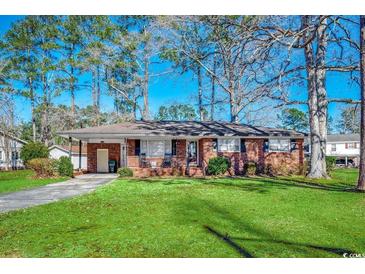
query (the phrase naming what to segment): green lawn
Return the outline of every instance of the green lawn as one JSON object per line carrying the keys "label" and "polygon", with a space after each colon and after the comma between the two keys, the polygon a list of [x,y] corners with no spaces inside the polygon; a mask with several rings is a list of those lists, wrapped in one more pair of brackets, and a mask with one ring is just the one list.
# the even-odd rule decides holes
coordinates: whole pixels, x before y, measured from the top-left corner
{"label": "green lawn", "polygon": [[19,170],[17,171],[0,171],[0,193],[11,192],[44,185],[55,182],[65,181],[67,178],[60,178],[42,179],[38,179],[34,178],[34,172],[30,170]]}
{"label": "green lawn", "polygon": [[91,194],[69,200],[11,213],[0,215],[0,256],[11,257],[342,257],[343,252],[365,253],[365,194],[352,192],[356,179],[357,170],[339,170],[334,173],[334,179],[311,181],[298,177],[274,179],[267,178],[215,179],[194,179],[184,178],[174,179],[118,180],[97,190]]}

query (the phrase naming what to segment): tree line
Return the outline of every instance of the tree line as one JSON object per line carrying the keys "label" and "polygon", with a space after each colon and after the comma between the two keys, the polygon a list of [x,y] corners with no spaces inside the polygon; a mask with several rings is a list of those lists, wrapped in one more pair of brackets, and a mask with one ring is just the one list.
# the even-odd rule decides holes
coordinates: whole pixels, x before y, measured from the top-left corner
{"label": "tree line", "polygon": [[[309,110],[305,114],[308,122],[311,150],[309,177],[318,178],[326,177],[325,150],[329,123],[328,106],[333,103],[349,104],[351,108],[359,104],[358,94],[350,94],[344,89],[339,99],[328,93],[327,83],[328,77],[335,74],[360,87],[360,19],[355,16],[322,16],[28,16],[15,22],[3,36],[0,46],[1,54],[1,96],[8,100],[14,95],[23,97],[30,101],[32,121],[25,127],[33,140],[39,140],[47,144],[55,142],[55,125],[61,129],[97,125],[137,119],[176,119],[217,120],[217,110],[228,109],[230,122],[254,124],[270,116],[273,110],[302,105]],[[161,107],[154,118],[151,114],[149,96],[151,82],[161,76],[169,74],[175,79],[186,73],[192,75],[196,90],[193,105],[178,103]],[[79,91],[89,89],[93,105],[85,108],[78,107],[77,100],[80,96]],[[114,108],[109,114],[99,106],[103,95],[112,96]],[[54,98],[66,93],[70,103],[64,106],[54,105]]]}

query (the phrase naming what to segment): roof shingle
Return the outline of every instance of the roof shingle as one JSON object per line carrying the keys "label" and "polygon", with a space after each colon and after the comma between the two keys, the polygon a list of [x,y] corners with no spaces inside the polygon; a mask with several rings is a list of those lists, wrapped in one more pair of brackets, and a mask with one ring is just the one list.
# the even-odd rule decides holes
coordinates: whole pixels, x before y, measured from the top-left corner
{"label": "roof shingle", "polygon": [[299,132],[292,130],[281,129],[265,127],[259,127],[242,124],[212,121],[201,122],[197,121],[135,121],[109,125],[105,125],[96,127],[84,128],[65,131],[58,133],[62,136],[79,136],[96,134],[97,135],[108,135],[108,134],[124,136],[172,136],[170,137],[186,136],[199,137],[210,136],[225,137],[223,136],[262,137],[276,136],[291,137],[305,137],[304,133]]}

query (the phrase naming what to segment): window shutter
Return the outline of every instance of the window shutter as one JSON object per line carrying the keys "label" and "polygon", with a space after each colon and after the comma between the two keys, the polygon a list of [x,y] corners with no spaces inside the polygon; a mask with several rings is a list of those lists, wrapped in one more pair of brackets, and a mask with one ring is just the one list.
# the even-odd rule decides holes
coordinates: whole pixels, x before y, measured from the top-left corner
{"label": "window shutter", "polygon": [[135,156],[139,156],[140,154],[140,141],[141,140],[137,139],[135,141]]}
{"label": "window shutter", "polygon": [[268,152],[269,150],[269,140],[267,139],[265,139],[263,145],[263,150],[264,152]]}
{"label": "window shutter", "polygon": [[245,153],[246,151],[245,139],[240,139],[240,143],[241,141],[240,146],[240,151],[241,153]]}
{"label": "window shutter", "polygon": [[172,140],[172,144],[171,142],[172,146],[171,150],[172,154],[172,155],[176,156],[177,154],[177,140]]}
{"label": "window shutter", "polygon": [[348,149],[348,143],[345,143],[345,148]]}
{"label": "window shutter", "polygon": [[357,148],[357,143],[355,141],[354,146],[354,148]]}

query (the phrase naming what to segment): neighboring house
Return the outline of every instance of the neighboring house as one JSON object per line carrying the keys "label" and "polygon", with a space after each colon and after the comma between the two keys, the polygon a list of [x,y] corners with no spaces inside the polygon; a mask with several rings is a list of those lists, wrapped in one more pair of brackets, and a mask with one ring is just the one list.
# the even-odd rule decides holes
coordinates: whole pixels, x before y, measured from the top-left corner
{"label": "neighboring house", "polygon": [[284,169],[288,171],[297,172],[301,170],[303,163],[303,146],[304,134],[291,130],[249,126],[230,123],[218,122],[172,121],[137,121],[96,127],[78,129],[60,132],[60,136],[76,139],[87,143],[87,171],[92,173],[99,172],[109,172],[109,164],[114,164],[118,167],[127,166],[134,170],[134,174],[138,176],[165,175],[204,175],[209,159],[218,156],[223,156],[229,159],[234,174],[242,174],[245,163],[250,162],[255,162],[259,168],[269,167],[275,169]]}
{"label": "neighboring house", "polygon": [[24,168],[23,162],[20,158],[20,151],[23,145],[27,143],[27,142],[18,138],[0,132],[0,168],[1,170],[12,169],[20,169]]}
{"label": "neighboring house", "polygon": [[328,135],[327,139],[326,150],[326,156],[335,156],[337,159],[337,164],[347,166],[353,166],[357,167],[359,163],[360,151],[360,134],[335,134],[331,135]]}
{"label": "neighboring house", "polygon": [[[49,148],[50,157],[54,159],[58,159],[63,156],[69,157],[70,155],[70,147],[68,146],[54,145],[50,147]],[[71,149],[71,161],[75,170],[80,168],[79,155],[79,146],[72,146]],[[86,146],[82,146],[81,153],[81,169],[83,170],[87,170],[87,148]]]}

